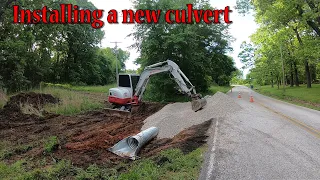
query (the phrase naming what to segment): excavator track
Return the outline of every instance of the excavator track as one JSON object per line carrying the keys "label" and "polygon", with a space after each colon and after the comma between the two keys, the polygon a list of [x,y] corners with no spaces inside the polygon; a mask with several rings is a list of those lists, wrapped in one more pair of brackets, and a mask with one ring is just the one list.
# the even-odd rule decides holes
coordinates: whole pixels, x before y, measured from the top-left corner
{"label": "excavator track", "polygon": [[108,114],[109,116],[124,117],[131,117],[131,112],[129,111],[116,109],[108,108],[104,108],[104,113]]}

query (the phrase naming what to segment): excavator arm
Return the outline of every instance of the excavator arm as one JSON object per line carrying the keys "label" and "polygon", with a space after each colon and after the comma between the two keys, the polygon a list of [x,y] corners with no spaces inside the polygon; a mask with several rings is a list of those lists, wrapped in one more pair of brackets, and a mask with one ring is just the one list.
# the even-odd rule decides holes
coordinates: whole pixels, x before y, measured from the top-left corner
{"label": "excavator arm", "polygon": [[147,85],[150,78],[150,76],[161,73],[166,72],[170,72],[171,74],[174,78],[175,82],[179,85],[180,89],[192,99],[192,108],[195,112],[196,111],[200,109],[206,104],[206,100],[205,99],[201,99],[201,95],[196,93],[195,87],[194,87],[190,81],[180,69],[178,65],[172,61],[171,60],[167,60],[167,61],[162,62],[151,65],[146,67],[140,76],[140,78],[135,90],[135,94],[134,95],[132,104],[138,104],[140,100],[141,102],[142,97]]}

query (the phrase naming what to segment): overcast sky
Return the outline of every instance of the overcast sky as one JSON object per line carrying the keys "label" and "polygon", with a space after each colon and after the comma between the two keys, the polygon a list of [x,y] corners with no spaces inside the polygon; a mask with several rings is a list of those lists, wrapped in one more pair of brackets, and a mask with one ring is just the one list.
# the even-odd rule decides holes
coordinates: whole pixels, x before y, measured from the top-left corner
{"label": "overcast sky", "polygon": [[[128,46],[132,45],[134,42],[132,38],[126,36],[131,33],[134,25],[122,24],[119,19],[119,24],[108,24],[106,19],[108,11],[112,9],[116,9],[121,16],[121,10],[128,9],[133,9],[133,6],[130,0],[89,0],[99,9],[104,9],[104,14],[103,21],[105,22],[105,26],[102,28],[105,32],[105,37],[102,43],[102,47],[114,47],[114,44],[110,42],[118,41],[122,42],[118,46],[119,48],[124,49],[130,52],[130,58],[126,65],[126,69],[136,69],[139,67],[133,64],[133,62],[139,55],[137,51],[128,49]],[[243,41],[249,41],[249,36],[257,30],[257,26],[252,16],[246,16],[244,17],[238,14],[234,8],[236,4],[236,0],[211,0],[211,5],[219,9],[223,9],[227,6],[230,6],[230,9],[234,11],[230,15],[230,20],[234,22],[230,25],[230,32],[232,36],[237,40],[231,44],[234,50],[232,53],[228,54],[233,57],[235,61],[238,68],[243,67],[237,56],[240,51],[240,46]]]}

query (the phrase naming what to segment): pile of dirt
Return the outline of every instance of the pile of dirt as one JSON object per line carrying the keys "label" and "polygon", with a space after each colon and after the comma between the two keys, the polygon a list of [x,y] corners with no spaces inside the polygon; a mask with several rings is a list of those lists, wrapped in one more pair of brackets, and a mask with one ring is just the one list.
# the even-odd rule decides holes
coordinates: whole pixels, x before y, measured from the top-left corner
{"label": "pile of dirt", "polygon": [[38,109],[43,108],[43,106],[50,103],[54,104],[59,102],[59,99],[52,96],[53,95],[47,94],[41,94],[33,92],[28,92],[30,93],[21,93],[17,95],[10,97],[9,101],[7,103],[4,107],[4,109],[19,109],[21,105],[26,104],[28,104]]}
{"label": "pile of dirt", "polygon": [[[18,121],[22,121],[31,122],[36,120],[40,120],[44,118],[50,118],[56,115],[50,114],[48,113],[43,110],[43,107],[47,104],[54,104],[59,103],[59,99],[52,96],[53,95],[47,94],[41,94],[33,92],[29,92],[27,93],[21,93],[11,97],[4,107],[0,111],[0,121],[4,121],[5,124],[7,120],[8,122],[13,121],[17,122]],[[20,108],[24,107],[29,110],[40,113],[40,111],[43,116],[47,116],[45,117],[40,117],[32,113],[28,114],[23,113],[22,109]],[[0,124],[0,129],[2,128],[2,124]]]}
{"label": "pile of dirt", "polygon": [[207,104],[202,110],[195,112],[192,110],[190,102],[182,103],[177,103],[169,104],[156,113],[146,119],[142,131],[152,126],[159,127],[159,133],[158,138],[172,138],[180,132],[194,125],[200,124],[212,118],[216,118],[223,117],[238,111],[242,109],[232,98],[225,94],[220,92],[218,92],[212,96],[207,96]]}

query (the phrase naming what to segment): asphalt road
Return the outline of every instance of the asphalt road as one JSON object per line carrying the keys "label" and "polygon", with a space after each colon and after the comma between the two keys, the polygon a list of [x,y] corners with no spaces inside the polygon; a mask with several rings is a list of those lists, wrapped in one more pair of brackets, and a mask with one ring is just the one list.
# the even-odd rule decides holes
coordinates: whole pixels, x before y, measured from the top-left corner
{"label": "asphalt road", "polygon": [[[243,109],[231,115],[216,120],[213,126],[212,135],[208,142],[209,146],[209,151],[207,152],[204,165],[200,175],[200,179],[286,179],[320,179],[320,111],[313,110],[276,100],[259,94],[252,91],[246,87],[240,86],[235,88],[227,94],[234,99]],[[249,102],[251,94],[255,102]],[[241,98],[237,98],[240,91]]]}

